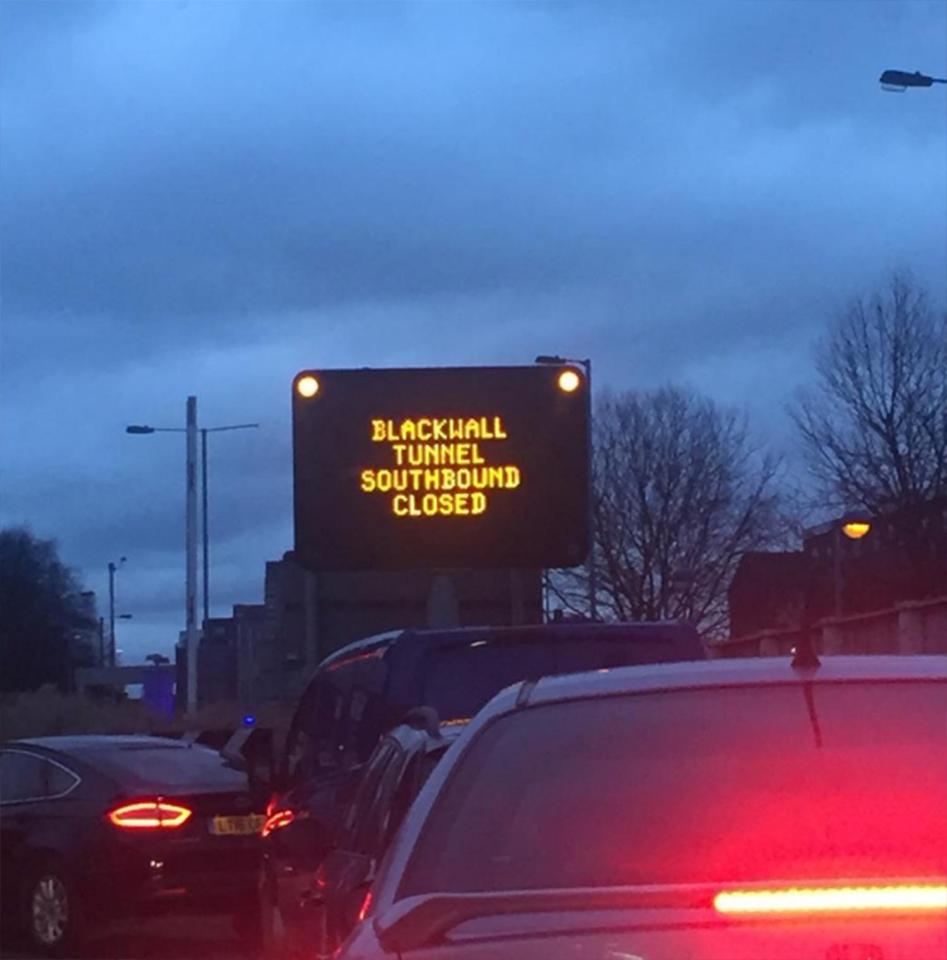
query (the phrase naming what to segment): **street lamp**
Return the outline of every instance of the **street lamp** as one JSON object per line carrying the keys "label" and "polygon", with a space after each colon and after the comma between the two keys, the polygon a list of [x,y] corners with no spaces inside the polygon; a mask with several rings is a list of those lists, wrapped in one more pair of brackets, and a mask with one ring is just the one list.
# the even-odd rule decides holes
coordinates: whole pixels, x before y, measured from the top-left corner
{"label": "street lamp", "polygon": [[[556,366],[580,365],[584,368],[586,381],[587,427],[587,447],[586,451],[588,478],[588,510],[587,519],[589,543],[587,563],[589,568],[588,593],[589,615],[592,621],[598,620],[597,596],[597,579],[595,549],[595,522],[594,501],[592,485],[593,469],[592,400],[592,379],[591,358],[577,359],[565,358],[555,355],[538,355],[534,362],[541,365]],[[571,393],[578,389],[581,384],[574,370],[565,369],[559,375],[558,386],[563,392]]]}
{"label": "street lamp", "polygon": [[870,532],[872,525],[869,518],[850,518],[843,521],[841,528],[842,532],[851,540],[860,540]]}
{"label": "street lamp", "polygon": [[210,614],[208,490],[207,435],[211,433],[258,428],[259,423],[250,423],[198,429],[196,421],[196,397],[188,397],[186,428],[164,428],[145,425],[127,425],[126,434],[145,435],[161,432],[185,433],[187,437],[186,476],[186,560],[187,576],[186,599],[187,660],[188,663],[187,706],[189,712],[197,708],[196,676],[197,670],[197,651],[195,598],[196,590],[196,507],[195,497],[196,451],[196,432],[201,433],[202,461],[201,469],[202,479],[203,597],[203,609],[205,626]]}
{"label": "street lamp", "polygon": [[866,512],[855,510],[849,510],[833,525],[834,609],[834,616],[839,619],[842,615],[843,581],[842,558],[842,537],[857,541],[861,539],[869,533],[872,527],[871,517]]}
{"label": "street lamp", "polygon": [[936,78],[922,74],[918,71],[910,73],[904,71],[888,69],[884,71],[879,78],[882,88],[890,92],[903,92],[909,87],[931,87],[934,83],[947,84],[947,79]]}

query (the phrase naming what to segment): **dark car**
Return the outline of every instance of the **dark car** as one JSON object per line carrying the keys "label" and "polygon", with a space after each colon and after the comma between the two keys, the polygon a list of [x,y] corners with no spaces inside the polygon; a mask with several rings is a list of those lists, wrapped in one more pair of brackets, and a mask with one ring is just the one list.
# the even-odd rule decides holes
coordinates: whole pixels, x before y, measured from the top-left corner
{"label": "dark car", "polygon": [[408,710],[425,705],[434,709],[442,720],[471,718],[495,693],[512,683],[525,679],[606,668],[664,662],[703,660],[707,651],[693,625],[673,622],[609,623],[578,622],[512,627],[476,627],[441,630],[399,630],[351,643],[323,661],[305,690],[291,724],[284,757],[283,774],[289,781],[322,775],[341,766],[361,764],[368,758],[383,731],[396,724]]}
{"label": "dark car", "polygon": [[[703,659],[706,651],[694,627],[686,624],[657,622],[653,623],[564,623],[517,627],[482,627],[441,630],[401,630],[373,637],[346,646],[322,662],[301,698],[288,734],[277,792],[270,805],[274,825],[287,818],[307,822],[306,835],[291,845],[292,871],[314,876],[339,825],[338,818],[351,799],[361,768],[385,731],[397,724],[408,711],[423,706],[433,708],[444,723],[463,724],[500,690],[522,679],[630,664]],[[263,843],[270,865],[282,862],[283,854],[275,846],[273,830],[266,829]],[[289,942],[304,941],[304,931],[292,931],[294,912],[281,918],[289,930]]]}
{"label": "dark car", "polygon": [[290,726],[278,779],[284,791],[313,796],[325,785],[325,795],[312,799],[324,815],[341,810],[337,793],[349,779],[348,772],[356,769],[367,760],[383,732],[398,723],[408,710],[423,706],[432,707],[443,721],[470,719],[496,692],[519,680],[624,665],[705,659],[705,648],[694,628],[687,624],[657,622],[653,623],[571,623],[516,627],[487,627],[440,630],[400,630],[350,644],[322,662],[304,692]]}
{"label": "dark car", "polygon": [[409,714],[403,723],[385,734],[357,777],[354,793],[329,844],[329,850],[314,873],[299,852],[309,846],[306,834],[314,829],[312,820],[297,820],[291,815],[274,815],[267,830],[271,838],[264,861],[263,923],[265,951],[268,957],[296,956],[314,958],[332,956],[357,923],[378,864],[423,784],[464,726],[457,722],[441,725],[434,710],[422,708]]}
{"label": "dark car", "polygon": [[827,657],[819,666],[762,659],[654,666],[540,680],[504,691],[474,719],[422,789],[378,873],[366,915],[340,954],[346,960],[542,960],[560,957],[727,960],[944,960],[947,943],[947,656],[863,657]]}
{"label": "dark car", "polygon": [[246,775],[212,749],[175,740],[141,736],[68,736],[5,742],[0,749],[0,836],[2,901],[7,921],[16,925],[35,949],[48,954],[71,955],[88,930],[101,921],[167,906],[227,911],[246,920],[254,915],[262,813],[251,799]]}

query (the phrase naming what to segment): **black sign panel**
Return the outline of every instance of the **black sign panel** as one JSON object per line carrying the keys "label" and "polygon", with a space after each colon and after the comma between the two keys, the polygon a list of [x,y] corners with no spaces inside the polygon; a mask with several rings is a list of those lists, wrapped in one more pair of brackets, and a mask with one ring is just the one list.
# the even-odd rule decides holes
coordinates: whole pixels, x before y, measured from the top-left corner
{"label": "black sign panel", "polygon": [[295,549],[298,561],[314,570],[348,570],[561,567],[583,563],[588,549],[588,384],[581,366],[303,371],[293,381]]}

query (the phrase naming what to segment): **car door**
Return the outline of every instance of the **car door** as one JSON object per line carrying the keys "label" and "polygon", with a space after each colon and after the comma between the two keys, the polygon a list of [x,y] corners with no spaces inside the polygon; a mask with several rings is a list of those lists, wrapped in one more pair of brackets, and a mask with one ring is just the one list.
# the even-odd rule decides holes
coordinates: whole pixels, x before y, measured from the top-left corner
{"label": "car door", "polygon": [[58,798],[67,796],[80,780],[76,775],[59,764],[26,750],[14,748],[0,750],[0,887],[4,911],[8,912],[14,909],[19,897],[17,884],[32,866],[33,850],[36,839],[48,831],[55,818],[55,811],[52,806]]}
{"label": "car door", "polygon": [[5,915],[11,915],[18,896],[16,883],[24,868],[25,840],[28,823],[28,810],[26,803],[31,793],[35,794],[39,787],[31,788],[31,774],[38,784],[39,768],[28,760],[24,762],[22,753],[4,750],[0,754],[0,893],[0,901]]}
{"label": "car door", "polygon": [[311,891],[312,879],[329,849],[338,827],[339,818],[360,775],[358,768],[345,766],[337,749],[337,729],[344,705],[336,685],[317,677],[306,691],[292,724],[283,759],[283,792],[273,796],[267,811],[268,817],[263,830],[262,899],[264,909],[277,908],[280,914],[279,926],[285,928],[287,938],[292,939],[294,930],[302,921],[301,904]]}
{"label": "car door", "polygon": [[[334,854],[324,852],[339,845],[341,838],[352,835],[377,791],[380,780],[393,756],[394,748],[389,741],[381,743],[360,773],[354,797],[346,807],[332,839],[326,838],[323,852],[314,860],[313,844],[322,844],[322,830],[316,839],[311,832],[313,820],[302,805],[292,812],[294,820],[274,831],[267,839],[270,868],[277,867],[273,872],[274,891],[287,952],[305,950],[322,938],[325,920],[325,880],[327,864]],[[354,771],[337,771],[334,776],[351,778]]]}
{"label": "car door", "polygon": [[334,849],[327,857],[317,879],[324,902],[324,952],[330,952],[342,941],[354,922],[371,881],[378,854],[390,815],[393,797],[411,756],[395,737],[389,737],[380,744],[370,762],[369,774],[362,783],[345,819]]}

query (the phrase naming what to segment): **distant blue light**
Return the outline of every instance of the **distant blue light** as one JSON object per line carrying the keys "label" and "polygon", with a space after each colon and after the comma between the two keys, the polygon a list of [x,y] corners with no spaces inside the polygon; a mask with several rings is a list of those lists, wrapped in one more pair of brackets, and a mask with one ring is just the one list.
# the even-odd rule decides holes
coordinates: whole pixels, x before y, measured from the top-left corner
{"label": "distant blue light", "polygon": [[251,727],[255,725],[256,721],[256,717],[252,714],[246,714],[243,718],[243,722],[244,726]]}

